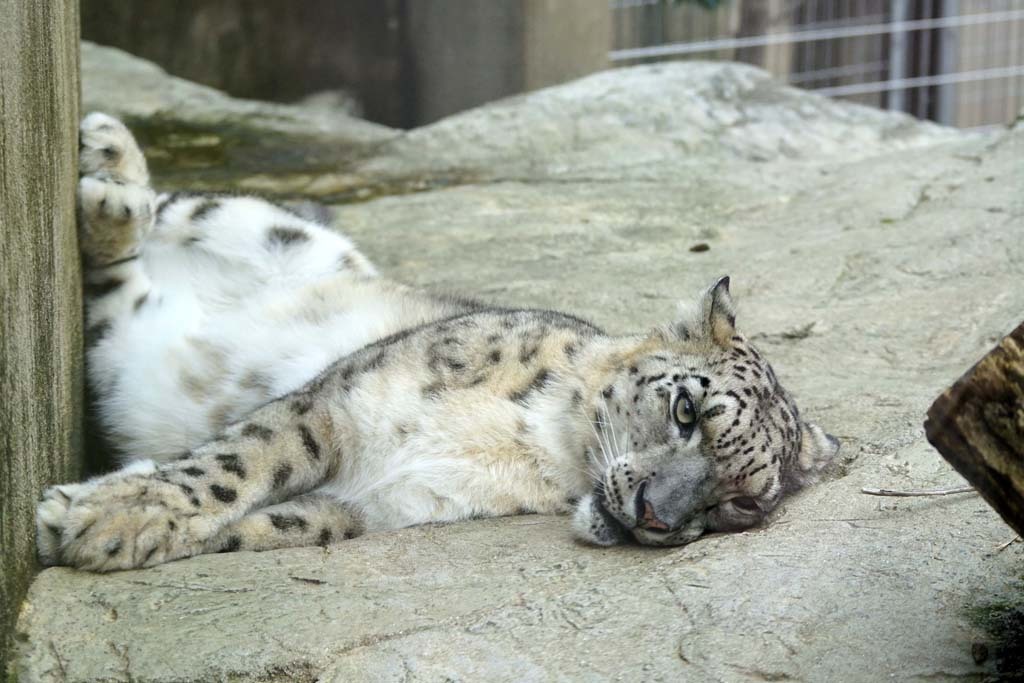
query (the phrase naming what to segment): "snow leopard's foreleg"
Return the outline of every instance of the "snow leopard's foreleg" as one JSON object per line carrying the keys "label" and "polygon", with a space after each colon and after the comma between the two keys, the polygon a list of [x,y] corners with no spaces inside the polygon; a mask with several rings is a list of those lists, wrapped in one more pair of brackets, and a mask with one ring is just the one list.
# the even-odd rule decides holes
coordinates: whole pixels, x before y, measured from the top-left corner
{"label": "snow leopard's foreleg", "polygon": [[256,510],[227,525],[205,544],[204,552],[209,553],[243,550],[260,551],[292,547],[325,546],[360,535],[364,528],[361,518],[348,507],[331,496],[313,492],[282,503]]}
{"label": "snow leopard's foreleg", "polygon": [[151,284],[138,259],[142,242],[152,229],[157,209],[155,193],[149,185],[149,175],[145,159],[132,134],[119,120],[98,112],[85,116],[80,125],[78,208],[79,216],[79,237],[84,269],[84,293],[87,303],[86,344],[101,338],[114,320],[124,311],[141,306],[150,295]]}
{"label": "snow leopard's foreleg", "polygon": [[[316,543],[325,527],[338,540],[361,529],[358,519],[340,508],[320,505],[323,501],[307,497],[273,508],[266,508],[313,490],[336,473],[340,462],[338,431],[328,410],[305,394],[291,394],[254,411],[247,419],[229,427],[222,435],[173,462],[158,466],[151,461],[139,461],[117,472],[79,484],[55,486],[45,492],[36,514],[39,557],[44,564],[65,564],[98,572],[147,566],[212,551],[230,549],[236,535],[239,548],[262,549],[307,543],[307,535]],[[278,531],[303,531],[309,534],[272,534],[260,524],[265,520]],[[294,535],[296,543],[284,542]]]}

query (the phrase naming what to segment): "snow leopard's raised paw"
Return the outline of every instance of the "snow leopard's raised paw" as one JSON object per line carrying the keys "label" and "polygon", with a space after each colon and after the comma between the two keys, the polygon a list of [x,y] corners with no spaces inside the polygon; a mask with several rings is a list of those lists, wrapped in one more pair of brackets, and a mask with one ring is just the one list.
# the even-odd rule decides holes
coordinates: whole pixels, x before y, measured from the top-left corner
{"label": "snow leopard's raised paw", "polygon": [[92,112],[81,121],[79,132],[79,171],[81,176],[93,176],[148,187],[149,177],[145,157],[128,128],[118,119],[100,112]]}
{"label": "snow leopard's raised paw", "polygon": [[122,122],[106,114],[95,112],[83,118],[80,127],[79,181],[78,200],[81,234],[81,247],[89,266],[100,267],[137,255],[140,243],[153,225],[156,195],[149,186],[149,177],[144,156],[131,133]]}

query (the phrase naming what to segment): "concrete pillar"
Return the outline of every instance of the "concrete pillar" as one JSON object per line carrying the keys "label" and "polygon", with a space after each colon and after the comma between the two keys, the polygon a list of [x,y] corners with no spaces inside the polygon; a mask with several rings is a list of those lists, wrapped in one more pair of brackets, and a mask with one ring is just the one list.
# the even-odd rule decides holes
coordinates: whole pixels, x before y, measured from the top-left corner
{"label": "concrete pillar", "polygon": [[77,0],[0,0],[0,675],[5,681],[15,613],[36,568],[34,542],[34,507],[43,486],[76,477],[80,464],[82,386],[80,273],[75,226],[74,196],[77,179],[77,153],[79,16]]}
{"label": "concrete pillar", "polygon": [[584,76],[607,67],[612,28],[609,3],[590,0],[524,0],[524,13],[523,60],[524,64],[523,89],[532,90],[562,83]]}
{"label": "concrete pillar", "polygon": [[445,0],[441,2],[410,2],[406,7],[406,89],[411,95],[407,125],[421,125],[499,98],[568,81],[607,67],[611,36],[611,13],[608,3],[591,0]]}

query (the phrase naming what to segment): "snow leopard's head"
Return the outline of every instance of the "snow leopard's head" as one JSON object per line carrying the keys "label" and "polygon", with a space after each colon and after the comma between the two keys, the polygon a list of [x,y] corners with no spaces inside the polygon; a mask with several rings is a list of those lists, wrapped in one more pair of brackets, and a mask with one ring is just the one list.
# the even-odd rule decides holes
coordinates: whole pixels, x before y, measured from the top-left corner
{"label": "snow leopard's head", "polygon": [[676,545],[691,542],[706,532],[744,529],[760,523],[785,495],[812,480],[837,454],[839,442],[816,426],[802,420],[791,397],[779,383],[773,369],[755,347],[736,332],[734,307],[729,291],[729,278],[721,278],[672,324],[654,331],[637,350],[616,364],[589,403],[595,428],[588,455],[596,483],[594,491],[579,501],[573,522],[578,538],[600,545],[611,545],[632,539],[648,545]]}

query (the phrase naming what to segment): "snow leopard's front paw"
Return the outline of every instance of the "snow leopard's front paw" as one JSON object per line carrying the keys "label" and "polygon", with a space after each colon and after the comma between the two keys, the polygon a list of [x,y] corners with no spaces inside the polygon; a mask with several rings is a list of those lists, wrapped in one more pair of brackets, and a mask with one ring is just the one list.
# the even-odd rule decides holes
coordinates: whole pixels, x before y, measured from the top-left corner
{"label": "snow leopard's front paw", "polygon": [[74,487],[53,487],[47,491],[37,510],[37,529],[40,560],[44,564],[58,564],[102,572],[150,566],[200,553],[206,541],[217,529],[197,512],[195,495],[190,495],[185,487],[145,475],[124,475],[118,474]]}
{"label": "snow leopard's front paw", "polygon": [[149,186],[149,175],[144,155],[129,130],[120,120],[100,112],[92,112],[81,121],[79,132],[79,170],[81,176],[94,176],[142,186]]}
{"label": "snow leopard's front paw", "polygon": [[74,499],[80,496],[84,487],[80,484],[69,484],[50,487],[44,491],[41,502],[37,505],[36,522],[36,543],[39,562],[45,566],[53,566],[61,563],[60,548],[68,509]]}

